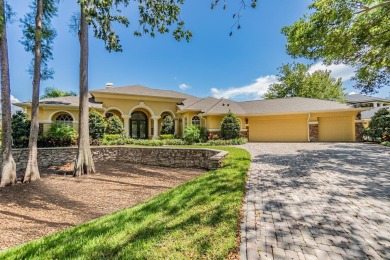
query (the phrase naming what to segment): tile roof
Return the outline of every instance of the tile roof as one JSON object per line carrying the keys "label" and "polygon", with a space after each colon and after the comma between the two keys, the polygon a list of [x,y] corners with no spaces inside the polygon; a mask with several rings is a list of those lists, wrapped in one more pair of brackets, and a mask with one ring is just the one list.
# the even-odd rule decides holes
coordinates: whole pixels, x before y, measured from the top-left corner
{"label": "tile roof", "polygon": [[376,97],[369,96],[358,94],[353,94],[349,95],[346,95],[345,98],[348,103],[357,103],[374,102],[385,102],[390,103],[390,101],[389,99],[385,99]]}
{"label": "tile roof", "polygon": [[[70,106],[79,106],[79,96],[68,96],[64,97],[50,98],[40,100],[40,105],[51,105]],[[89,99],[89,107],[100,108],[102,108],[102,103],[96,102],[92,96],[90,94]],[[14,105],[22,105],[31,104],[31,102],[24,102],[22,103],[18,103]]]}
{"label": "tile roof", "polygon": [[182,99],[191,98],[196,98],[196,97],[176,91],[170,90],[154,89],[143,86],[137,85],[132,85],[134,86],[116,87],[112,87],[103,89],[93,90],[89,91],[93,94],[94,92],[99,93],[113,93],[118,94],[135,95],[146,96],[174,98],[184,98]]}

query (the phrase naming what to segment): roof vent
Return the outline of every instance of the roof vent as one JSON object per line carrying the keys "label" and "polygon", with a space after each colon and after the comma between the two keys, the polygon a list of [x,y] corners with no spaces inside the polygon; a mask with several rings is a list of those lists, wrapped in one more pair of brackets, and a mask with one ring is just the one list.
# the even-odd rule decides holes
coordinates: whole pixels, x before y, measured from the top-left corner
{"label": "roof vent", "polygon": [[115,87],[114,86],[114,84],[112,83],[106,83],[106,89],[111,88]]}

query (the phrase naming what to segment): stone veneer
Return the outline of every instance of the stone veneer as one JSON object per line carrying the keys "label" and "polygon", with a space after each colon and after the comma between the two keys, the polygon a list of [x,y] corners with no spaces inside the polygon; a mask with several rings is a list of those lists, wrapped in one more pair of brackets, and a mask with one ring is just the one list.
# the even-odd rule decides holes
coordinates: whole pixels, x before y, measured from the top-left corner
{"label": "stone veneer", "polygon": [[355,122],[355,134],[356,142],[363,142],[363,138],[364,128],[363,122]]}
{"label": "stone veneer", "polygon": [[309,134],[310,142],[318,142],[319,140],[318,128],[318,124],[310,124],[309,127]]}
{"label": "stone veneer", "polygon": [[[194,168],[215,169],[221,166],[222,161],[228,153],[224,151],[220,151],[211,149],[202,149],[154,147],[137,147],[115,146],[106,146],[102,147],[91,147],[93,155],[94,161],[119,161],[131,163],[178,168]],[[60,148],[38,148],[38,161],[39,167],[60,166],[65,164],[74,162],[77,152],[77,147],[64,147]],[[19,171],[23,170],[26,166],[28,158],[28,149],[14,149],[13,154],[17,169]]]}

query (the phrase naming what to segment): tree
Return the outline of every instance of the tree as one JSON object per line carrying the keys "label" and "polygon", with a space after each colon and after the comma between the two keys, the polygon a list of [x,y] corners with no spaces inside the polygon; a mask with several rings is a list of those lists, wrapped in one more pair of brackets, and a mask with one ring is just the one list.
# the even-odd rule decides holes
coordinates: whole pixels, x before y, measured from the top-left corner
{"label": "tree", "polygon": [[365,134],[369,136],[373,141],[390,141],[390,111],[384,108],[380,108],[374,115],[371,119],[368,129],[365,129]]}
{"label": "tree", "polygon": [[40,97],[41,99],[52,98],[60,97],[71,96],[77,96],[77,94],[75,92],[71,91],[65,91],[57,89],[53,87],[47,87],[44,92],[46,93]]}
{"label": "tree", "polygon": [[29,141],[30,127],[31,123],[27,118],[27,116],[25,112],[21,111],[18,111],[12,115],[11,121],[12,137],[13,143],[13,147],[18,148],[24,148],[28,147]]}
{"label": "tree", "polygon": [[240,133],[240,124],[236,116],[235,116],[230,110],[225,116],[222,121],[221,126],[221,137],[226,140],[235,139],[239,137]]}
{"label": "tree", "polygon": [[6,27],[7,21],[9,18],[7,16],[5,0],[0,0],[0,51],[1,73],[1,95],[2,117],[2,148],[1,146],[2,160],[0,182],[0,187],[7,186],[16,183],[17,179],[16,172],[16,166],[12,154],[12,147],[11,124],[11,110],[10,87],[9,65],[8,54],[8,49]]}
{"label": "tree", "polygon": [[390,0],[380,0],[376,1],[368,0],[317,0],[308,6],[311,12],[292,25],[281,29],[287,38],[287,52],[294,57],[303,57],[311,59],[322,59],[327,64],[337,64],[342,63],[350,65],[356,69],[356,74],[354,78],[357,81],[355,87],[364,93],[374,93],[380,88],[390,84],[390,60],[389,56],[390,50]]}
{"label": "tree", "polygon": [[162,123],[162,127],[161,134],[174,134],[174,121],[171,116],[167,115],[168,116],[165,116]]}
{"label": "tree", "polygon": [[332,100],[343,101],[344,93],[344,89],[341,87],[342,83],[341,79],[337,79],[330,77],[330,71],[317,70],[312,73],[309,72],[311,65],[306,65],[298,63],[291,64],[286,64],[279,67],[278,79],[279,83],[272,84],[268,90],[264,95],[264,99],[271,99],[289,97],[298,97],[313,98],[327,100]]}
{"label": "tree", "polygon": [[47,63],[52,57],[51,45],[56,34],[50,23],[51,19],[57,13],[57,0],[33,0],[31,7],[32,11],[25,16],[21,21],[24,35],[22,43],[25,47],[25,50],[33,52],[34,56],[32,69],[29,70],[33,76],[33,88],[31,114],[31,124],[28,149],[28,160],[23,181],[24,183],[33,181],[39,179],[40,176],[37,159],[37,146],[39,127],[38,117],[39,107],[39,92],[41,79],[44,80],[51,78],[53,73],[48,67]]}
{"label": "tree", "polygon": [[[72,27],[78,29],[78,33],[80,44],[80,91],[79,114],[79,128],[78,151],[73,175],[76,176],[95,172],[95,169],[89,142],[88,123],[88,29],[88,25],[92,26],[95,37],[104,41],[107,51],[122,51],[119,41],[119,37],[115,32],[112,24],[116,22],[128,26],[130,21],[124,16],[120,15],[121,7],[125,8],[129,4],[130,0],[103,1],[99,0],[78,0],[80,7],[80,21],[78,25]],[[182,0],[166,0],[160,1],[138,0],[139,22],[139,26],[140,30],[134,32],[135,36],[149,35],[153,37],[158,33],[164,34],[170,32],[170,27],[176,25],[176,28],[172,31],[173,37],[177,40],[185,38],[188,42],[192,35],[190,31],[184,29],[184,23],[180,18],[180,5],[185,2]]]}
{"label": "tree", "polygon": [[123,123],[119,117],[115,115],[111,116],[113,117],[108,118],[105,132],[108,134],[123,134],[124,132],[124,127]]}
{"label": "tree", "polygon": [[102,138],[103,138],[104,133],[106,126],[106,124],[104,118],[102,114],[95,110],[91,110],[89,113],[89,131],[90,137],[94,140],[98,140]]}

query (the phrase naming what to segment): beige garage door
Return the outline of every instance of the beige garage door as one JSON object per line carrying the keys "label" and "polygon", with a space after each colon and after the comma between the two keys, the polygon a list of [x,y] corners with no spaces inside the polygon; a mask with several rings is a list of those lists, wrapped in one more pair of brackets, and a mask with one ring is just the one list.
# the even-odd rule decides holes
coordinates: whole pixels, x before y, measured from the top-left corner
{"label": "beige garage door", "polygon": [[346,117],[319,117],[319,123],[318,127],[319,131],[319,141],[326,142],[347,142],[354,141],[353,130],[354,132],[352,119],[351,115]]}
{"label": "beige garage door", "polygon": [[308,138],[307,131],[307,119],[303,118],[296,119],[274,119],[270,120],[258,119],[249,119],[249,141],[256,142],[306,142]]}

